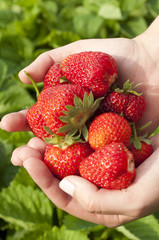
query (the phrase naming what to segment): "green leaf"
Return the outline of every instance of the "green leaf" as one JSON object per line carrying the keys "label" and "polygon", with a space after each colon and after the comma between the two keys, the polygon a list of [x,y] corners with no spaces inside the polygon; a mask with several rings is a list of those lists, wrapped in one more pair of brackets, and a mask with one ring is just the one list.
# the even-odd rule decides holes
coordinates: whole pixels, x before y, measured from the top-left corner
{"label": "green leaf", "polygon": [[68,138],[70,138],[74,136],[78,131],[78,128],[75,128],[71,129],[67,135]]}
{"label": "green leaf", "polygon": [[0,173],[0,191],[3,188],[8,186],[11,181],[14,177],[18,169],[10,163],[10,154],[13,150],[13,146],[5,141],[1,140],[0,141]]}
{"label": "green leaf", "polygon": [[159,125],[150,136],[151,137],[157,134],[159,134]]}
{"label": "green leaf", "polygon": [[11,183],[13,186],[14,184],[16,188],[17,185],[30,186],[34,188],[36,185],[35,183],[28,173],[25,169],[26,168],[22,168],[22,167],[18,169],[18,171],[13,180]]}
{"label": "green leaf", "polygon": [[157,0],[151,0],[151,2],[147,1],[147,8],[152,16],[155,18],[158,16],[159,12],[159,1]]}
{"label": "green leaf", "polygon": [[5,62],[1,59],[0,60],[0,88],[2,86],[3,82],[5,79],[7,71],[7,66]]}
{"label": "green leaf", "polygon": [[16,14],[10,9],[0,9],[0,27],[4,27],[9,23],[13,21],[16,17]]}
{"label": "green leaf", "polygon": [[12,229],[13,230],[8,231],[7,234],[7,240],[22,240],[37,239],[42,235],[43,235],[43,231],[40,230],[28,231],[24,229],[16,229],[16,231]]}
{"label": "green leaf", "polygon": [[136,149],[140,149],[141,147],[141,142],[138,140],[134,140],[134,142],[133,142]]}
{"label": "green leaf", "polygon": [[154,213],[155,218],[159,221],[159,211],[158,211]]}
{"label": "green leaf", "polygon": [[69,123],[65,125],[60,128],[59,127],[58,133],[66,133],[72,129],[72,125],[73,124]]}
{"label": "green leaf", "polygon": [[85,124],[82,128],[82,135],[87,142],[88,140],[88,130],[86,125]]}
{"label": "green leaf", "polygon": [[98,12],[99,16],[103,17],[105,19],[119,19],[117,20],[121,19],[120,20],[122,19],[122,15],[118,2],[114,0],[115,1],[106,1],[106,3],[101,6]]}
{"label": "green leaf", "polygon": [[79,14],[81,15],[76,15],[73,20],[75,31],[82,37],[88,38],[92,38],[96,36],[100,29],[103,23],[103,19],[101,17],[94,14]]}
{"label": "green leaf", "polygon": [[123,23],[125,24],[121,24],[121,30],[128,38],[132,38],[137,36],[144,32],[147,28],[147,24],[144,18],[142,17],[136,17],[132,18],[132,19],[125,22]]}
{"label": "green leaf", "polygon": [[87,104],[90,109],[94,101],[94,97],[92,92],[90,92],[88,97],[89,98],[84,101],[87,103]]}
{"label": "green leaf", "polygon": [[77,230],[78,231],[74,231],[68,230],[64,227],[59,228],[55,226],[52,230],[45,233],[44,234],[42,237],[38,238],[38,240],[69,240],[67,239],[72,240],[89,240],[89,239],[86,234],[83,233]]}
{"label": "green leaf", "polygon": [[43,127],[45,131],[51,135],[55,134],[50,130],[50,128],[46,126],[45,126]]}
{"label": "green leaf", "polygon": [[144,9],[144,5],[146,1],[146,0],[122,0],[121,3],[121,9],[125,16],[126,18],[128,15],[132,15],[135,11],[140,10],[141,7],[141,10],[141,11],[139,15],[141,16],[142,11],[143,11],[142,9]]}
{"label": "green leaf", "polygon": [[129,223],[126,223],[124,226],[118,227],[116,229],[124,234],[128,239],[137,240],[151,240],[149,239],[158,240],[159,238],[159,224],[156,218],[152,215],[149,216]]}
{"label": "green leaf", "polygon": [[31,186],[26,187],[20,184],[20,185],[11,184],[8,188],[3,190],[0,194],[0,218],[1,218],[10,224],[15,227],[18,226],[28,231],[49,229],[51,225],[52,208],[50,203],[48,199],[39,189],[35,189],[33,190]]}
{"label": "green leaf", "polygon": [[16,1],[18,5],[25,7],[31,7],[35,5],[33,4],[35,4],[39,1],[37,0],[29,0],[25,1],[21,0],[18,0]]}
{"label": "green leaf", "polygon": [[67,216],[66,214],[63,221],[67,229],[77,231],[79,230],[82,231],[84,230],[91,231],[94,229],[96,229],[98,225],[94,223],[85,221],[85,220],[80,219],[68,214]]}
{"label": "green leaf", "polygon": [[[74,106],[70,105],[66,105],[65,107],[69,112],[73,112],[73,114],[76,113],[76,110]],[[67,114],[67,112],[63,112],[66,114]]]}
{"label": "green leaf", "polygon": [[70,31],[64,31],[53,29],[48,33],[48,34],[41,39],[40,39],[36,42],[37,46],[42,45],[47,45],[52,48],[56,48],[75,41],[80,40],[80,37],[76,34]]}
{"label": "green leaf", "polygon": [[[68,117],[66,116],[62,116],[58,118],[60,119],[60,120],[65,123],[68,123]],[[63,113],[66,113],[66,111],[63,111]]]}
{"label": "green leaf", "polygon": [[[83,108],[83,104],[82,100],[78,97],[76,96],[78,95],[75,95],[74,100],[74,104],[77,109],[80,108],[78,109]],[[85,97],[85,94],[84,95]]]}
{"label": "green leaf", "polygon": [[9,78],[11,79],[7,79],[0,88],[0,117],[1,117],[5,114],[9,113],[10,112],[17,111],[23,109],[25,109],[31,105],[33,105],[34,101],[33,100],[26,90],[24,89],[20,83],[18,84],[16,80]]}

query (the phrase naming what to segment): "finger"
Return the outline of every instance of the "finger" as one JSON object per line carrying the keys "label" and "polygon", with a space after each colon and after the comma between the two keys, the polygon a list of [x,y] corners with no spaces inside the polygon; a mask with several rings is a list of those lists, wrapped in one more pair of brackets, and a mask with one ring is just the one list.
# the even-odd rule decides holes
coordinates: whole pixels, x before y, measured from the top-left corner
{"label": "finger", "polygon": [[87,211],[84,210],[78,202],[63,191],[59,188],[59,183],[60,181],[52,175],[52,174],[48,168],[44,163],[44,162],[36,158],[32,157],[31,158],[27,158],[23,161],[23,165],[32,178],[36,183],[43,191],[50,200],[59,208],[83,220],[93,222],[97,224],[101,224],[110,227],[115,227],[129,221],[133,221],[131,217],[124,216],[110,215],[106,215],[106,216],[94,213],[91,213]]}
{"label": "finger", "polygon": [[19,77],[23,83],[31,84],[31,82],[29,78],[26,74],[25,71],[30,74],[32,78],[33,78],[35,82],[39,82],[43,81],[43,79],[46,73],[51,66],[54,62],[52,58],[50,56],[49,52],[42,53],[44,54],[39,55],[39,57],[28,66],[19,72]]}
{"label": "finger", "polygon": [[158,170],[157,166],[159,166],[159,149],[157,149],[137,170],[136,176],[132,184],[128,188],[120,190],[114,190],[98,189],[95,185],[88,181],[83,178],[76,176],[69,176],[63,179],[60,183],[61,189],[70,195],[76,200],[77,200],[82,207],[89,212],[110,215],[124,215],[131,218],[135,219],[139,217],[143,217],[152,213],[157,210],[158,206],[158,201],[156,204],[156,199],[158,199],[159,191],[158,187],[155,185],[158,180]]}
{"label": "finger", "polygon": [[22,146],[14,150],[11,157],[11,161],[13,165],[18,166],[23,166],[23,161],[21,159],[18,154],[20,150],[24,148],[26,145]]}
{"label": "finger", "polygon": [[67,198],[71,198],[68,195],[61,190],[59,188],[59,180],[53,176],[51,172],[42,160],[41,162],[40,159],[32,157],[24,159],[23,164],[23,165],[33,179],[36,183],[46,194],[57,206],[62,207],[65,202]]}
{"label": "finger", "polygon": [[108,216],[110,215],[105,216],[94,213],[91,213],[87,211],[85,211],[77,201],[64,192],[59,188],[59,180],[53,176],[49,169],[48,168],[44,163],[42,160],[42,156],[40,152],[39,151],[27,146],[23,146],[16,150],[16,155],[20,158],[23,165],[33,179],[36,183],[45,193],[54,204],[58,207],[77,217],[84,219],[84,220],[93,222],[99,224],[103,224],[110,227],[118,226],[125,222],[126,221],[128,221],[133,220],[129,217],[113,215]]}
{"label": "finger", "polygon": [[32,148],[38,151],[42,154],[43,154],[46,144],[44,141],[36,137],[32,138],[31,138],[27,144],[27,146]]}
{"label": "finger", "polygon": [[13,165],[18,166],[23,166],[23,161],[28,158],[30,157],[34,157],[39,159],[42,160],[42,154],[38,151],[32,148],[27,146],[28,145],[23,145],[25,146],[22,146],[14,150],[11,158],[11,163],[12,161]]}
{"label": "finger", "polygon": [[120,214],[124,215],[131,214],[126,207],[130,205],[129,203],[130,201],[130,196],[127,189],[121,190],[114,190],[98,189],[95,185],[88,181],[83,178],[75,176],[69,176],[61,181],[60,184],[61,189],[62,189],[76,199],[84,209],[92,213],[102,214],[106,214],[111,215],[116,214],[120,215]]}
{"label": "finger", "polygon": [[[118,45],[130,45],[130,41],[122,39],[107,39],[105,40],[101,39],[93,40],[95,39],[91,39],[87,40],[80,40],[64,46],[59,48],[54,49],[41,54],[28,66],[24,69],[20,71],[19,76],[22,82],[27,83],[31,83],[31,82],[28,77],[25,73],[24,71],[28,72],[31,75],[35,82],[42,82],[46,73],[53,63],[56,62],[60,63],[61,62],[69,55],[74,53],[78,53],[84,51],[101,51],[105,52],[114,56],[117,62],[117,64],[120,64],[121,60],[120,54],[121,55],[125,54],[118,47]],[[118,44],[116,44],[116,41],[118,41]],[[126,44],[123,44],[123,40],[124,42]]]}
{"label": "finger", "polygon": [[4,116],[2,119],[0,123],[0,128],[9,132],[25,131],[29,131],[30,130],[26,120],[26,116],[27,110],[21,110],[23,111],[12,113],[10,113]]}
{"label": "finger", "polygon": [[74,48],[74,44],[68,44],[68,45],[55,49],[46,52],[41,54],[28,66],[19,72],[19,78],[20,78],[22,82],[29,84],[31,83],[31,82],[28,77],[25,73],[25,71],[29,73],[36,83],[37,82],[42,82],[44,78],[44,77],[51,66],[54,62],[58,62],[58,63],[62,62],[65,57],[74,52],[75,46]]}

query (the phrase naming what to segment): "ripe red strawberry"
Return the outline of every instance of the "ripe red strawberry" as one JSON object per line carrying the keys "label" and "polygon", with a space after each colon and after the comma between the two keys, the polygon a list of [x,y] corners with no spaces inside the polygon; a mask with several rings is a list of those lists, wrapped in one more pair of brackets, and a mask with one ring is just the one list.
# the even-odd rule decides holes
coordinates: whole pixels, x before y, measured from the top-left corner
{"label": "ripe red strawberry", "polygon": [[87,131],[86,126],[86,122],[91,116],[98,107],[100,99],[96,99],[94,102],[93,94],[88,92],[87,90],[82,87],[78,85],[70,84],[61,84],[63,85],[58,85],[46,89],[41,92],[38,98],[38,102],[44,120],[47,126],[54,134],[62,136],[66,135],[68,132],[72,135],[75,135],[78,131],[83,134],[86,139]]}
{"label": "ripe red strawberry", "polygon": [[135,167],[137,167],[143,163],[153,152],[153,149],[151,143],[147,143],[143,141],[141,141],[141,145],[140,148],[136,148],[134,145],[134,143],[131,144],[129,148],[129,151],[131,151],[134,157],[135,165]]}
{"label": "ripe red strawberry", "polygon": [[135,176],[136,172],[134,165],[133,155],[130,153],[123,143],[117,142],[118,143],[113,143],[109,144],[98,150],[97,150],[86,158],[80,163],[80,169],[79,167],[80,175],[83,177],[93,183],[97,185],[96,186],[108,189],[114,189],[116,190],[126,188],[130,185]]}
{"label": "ripe red strawberry", "polygon": [[139,121],[142,117],[145,111],[146,107],[146,103],[144,97],[131,89],[129,88],[132,88],[132,84],[128,83],[130,82],[128,81],[124,84],[123,89],[116,89],[115,91],[111,92],[103,99],[101,103],[100,108],[103,112],[114,112],[120,114],[122,113],[125,119],[126,119],[130,122],[135,122]]}
{"label": "ripe red strawberry", "polygon": [[101,101],[100,108],[102,111],[103,112],[113,112],[119,114],[123,113],[127,105],[128,101],[128,95],[114,91],[113,92],[109,92],[103,100]]}
{"label": "ripe red strawberry", "polygon": [[46,126],[46,123],[45,123],[41,114],[41,112],[39,108],[38,103],[35,103],[32,107],[28,109],[26,117],[28,124],[31,130],[37,138],[38,137],[42,139],[45,138],[50,137],[50,134],[44,130],[44,126]]}
{"label": "ripe red strawberry", "polygon": [[124,117],[130,122],[135,122],[139,121],[142,117],[145,111],[146,107],[146,103],[144,98],[141,94],[141,96],[138,96],[134,94],[130,94],[128,98],[128,102],[127,107],[124,112]]}
{"label": "ripe red strawberry", "polygon": [[79,165],[82,160],[90,155],[93,151],[89,145],[88,143],[76,143],[72,145],[67,147],[67,148],[62,149],[55,145],[47,145],[45,149],[44,156],[44,161],[45,163],[49,168],[52,171],[53,175],[60,179],[61,179],[69,175],[79,175]]}
{"label": "ripe red strawberry", "polygon": [[137,167],[145,161],[153,152],[153,148],[151,142],[151,141],[147,135],[147,133],[146,132],[143,136],[139,136],[139,132],[144,132],[142,131],[152,123],[150,121],[143,126],[136,130],[136,127],[134,122],[132,125],[133,129],[132,136],[131,136],[129,149],[132,153],[134,157],[135,165],[135,167]]}
{"label": "ripe red strawberry", "polygon": [[122,142],[127,146],[129,145],[129,141],[131,136],[131,129],[129,124],[128,121],[121,116],[115,113],[110,112],[101,114],[94,119],[90,125],[88,132],[88,137],[89,143],[94,150],[98,149],[112,142]]}
{"label": "ripe red strawberry", "polygon": [[49,87],[50,87],[63,83],[62,81],[61,83],[62,74],[61,67],[59,63],[56,63],[52,65],[49,69],[46,75],[45,76],[43,83],[44,85],[43,84],[43,89],[45,89]]}
{"label": "ripe red strawberry", "polygon": [[105,53],[101,52],[93,52],[89,51],[87,52],[83,52],[70,55],[64,59],[64,60],[61,65],[62,72],[63,74],[67,79],[67,80],[71,82],[87,88],[92,91],[95,97],[100,97],[105,95],[108,91],[110,84],[111,84],[116,80],[117,76],[117,66],[115,61],[113,57]]}

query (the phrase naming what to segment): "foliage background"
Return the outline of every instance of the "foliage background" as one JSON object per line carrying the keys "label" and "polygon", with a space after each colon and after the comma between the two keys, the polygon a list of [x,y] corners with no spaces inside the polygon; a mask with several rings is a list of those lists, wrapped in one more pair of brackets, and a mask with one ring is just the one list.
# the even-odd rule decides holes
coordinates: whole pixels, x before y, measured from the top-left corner
{"label": "foliage background", "polygon": [[[18,72],[24,67],[34,60],[39,54],[47,50],[58,47],[77,40],[85,38],[102,38],[123,37],[132,38],[143,32],[150,24],[159,13],[159,0],[97,0],[49,0],[0,0],[0,118],[9,112],[18,111],[32,105],[35,101],[33,93],[34,91],[31,85],[22,84],[18,78]],[[103,226],[98,225],[80,220],[62,211],[52,204],[36,185],[24,169],[12,166],[10,162],[11,153],[15,148],[24,144],[32,137],[32,133],[17,132],[19,133],[10,133],[0,130],[0,240],[24,240],[28,239],[47,240],[58,240],[63,239],[86,240],[90,239],[97,240],[107,239],[110,240],[125,240],[129,239],[136,240],[155,240],[159,239],[159,213],[147,217],[124,225],[113,229],[109,229]]]}

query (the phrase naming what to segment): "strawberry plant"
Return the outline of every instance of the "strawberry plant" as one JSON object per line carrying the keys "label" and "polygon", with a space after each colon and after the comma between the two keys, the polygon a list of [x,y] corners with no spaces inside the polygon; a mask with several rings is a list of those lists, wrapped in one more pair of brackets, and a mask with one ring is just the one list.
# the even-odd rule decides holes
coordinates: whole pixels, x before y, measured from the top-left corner
{"label": "strawberry plant", "polygon": [[[87,0],[72,0],[68,1],[64,0],[59,1],[39,0],[30,0],[26,1],[18,0],[0,0],[0,118],[7,113],[30,107],[35,104],[36,100],[32,85],[25,85],[20,82],[17,75],[18,71],[30,63],[41,53],[47,50],[58,47],[77,40],[85,38],[126,37],[132,38],[144,31],[147,27],[159,13],[159,6],[158,1],[138,0],[103,1]],[[159,216],[158,212],[147,217],[128,223],[116,228],[111,229],[75,218],[59,209],[54,206],[35,184],[27,173],[23,168],[12,166],[10,162],[11,152],[17,147],[26,144],[33,135],[31,132],[25,132],[8,133],[0,129],[0,237],[1,240],[18,240],[33,239],[42,240],[51,239],[55,240],[60,239],[100,240],[109,239],[115,240],[148,239],[159,239],[159,226],[158,222]],[[159,133],[158,127],[151,135]],[[46,130],[46,138],[51,136]],[[42,84],[38,84],[38,88],[42,88]]]}

